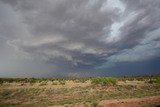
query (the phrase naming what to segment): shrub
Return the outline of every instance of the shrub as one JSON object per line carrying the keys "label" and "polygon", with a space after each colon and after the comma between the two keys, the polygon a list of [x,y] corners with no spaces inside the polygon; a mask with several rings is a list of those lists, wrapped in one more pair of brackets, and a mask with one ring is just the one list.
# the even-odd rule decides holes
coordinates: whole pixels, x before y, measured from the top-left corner
{"label": "shrub", "polygon": [[12,93],[11,91],[7,90],[3,91],[3,93],[2,91],[1,96],[5,97],[9,97]]}
{"label": "shrub", "polygon": [[155,79],[151,79],[147,82],[151,84],[155,83]]}
{"label": "shrub", "polygon": [[118,82],[117,81],[115,78],[107,77],[100,77],[96,78],[92,78],[91,81],[92,84],[96,84],[107,85],[111,84],[114,85]]}
{"label": "shrub", "polygon": [[47,85],[47,81],[43,81],[38,85],[41,86]]}
{"label": "shrub", "polygon": [[65,85],[66,83],[66,81],[64,80],[60,80],[59,83],[61,85]]}
{"label": "shrub", "polygon": [[4,82],[1,78],[0,80],[0,85],[3,85],[3,81]]}
{"label": "shrub", "polygon": [[93,107],[97,107],[98,105],[99,104],[95,101],[92,102]]}
{"label": "shrub", "polygon": [[155,81],[156,83],[160,84],[160,77],[157,77]]}
{"label": "shrub", "polygon": [[147,82],[150,83],[152,83],[150,84],[155,83],[160,84],[160,76],[157,77],[153,79],[151,79]]}
{"label": "shrub", "polygon": [[52,85],[58,85],[58,81],[52,81]]}
{"label": "shrub", "polygon": [[36,83],[36,79],[35,78],[31,78],[30,77],[29,82],[32,84]]}

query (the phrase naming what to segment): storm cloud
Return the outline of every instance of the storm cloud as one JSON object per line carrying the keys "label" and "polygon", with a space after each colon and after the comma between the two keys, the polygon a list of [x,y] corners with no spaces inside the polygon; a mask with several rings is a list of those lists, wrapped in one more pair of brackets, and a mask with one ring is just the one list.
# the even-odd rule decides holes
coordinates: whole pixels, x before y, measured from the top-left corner
{"label": "storm cloud", "polygon": [[[0,70],[2,74],[6,70],[13,73],[19,71],[28,73],[30,69],[29,76],[32,71],[37,71],[32,74],[45,75],[45,74],[62,75],[71,75],[73,71],[81,74],[80,71],[83,70],[87,72],[87,70],[93,70],[98,68],[104,69],[111,64],[119,62],[136,62],[150,60],[160,57],[160,1],[158,0],[150,1],[152,0],[66,0],[0,0],[0,58],[4,60],[0,61],[1,66]],[[10,63],[16,68],[12,71]],[[43,69],[40,73],[38,69]]]}

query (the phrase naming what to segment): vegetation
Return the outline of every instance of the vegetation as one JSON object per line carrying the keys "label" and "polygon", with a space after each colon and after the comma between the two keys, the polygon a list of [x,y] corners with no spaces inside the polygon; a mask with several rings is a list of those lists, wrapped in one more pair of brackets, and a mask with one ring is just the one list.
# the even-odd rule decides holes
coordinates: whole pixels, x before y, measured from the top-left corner
{"label": "vegetation", "polygon": [[116,77],[118,78],[109,77],[86,78],[52,78],[47,79],[43,78],[37,79],[39,78],[25,78],[21,79],[17,78],[18,79],[6,78],[1,78],[0,81],[1,85],[0,86],[0,107],[34,107],[41,106],[46,107],[56,105],[62,105],[70,107],[75,105],[78,104],[82,104],[86,106],[95,107],[100,107],[98,102],[102,100],[111,99],[133,98],[148,96],[151,96],[160,95],[160,76],[153,76],[149,77]]}
{"label": "vegetation", "polygon": [[117,81],[115,78],[107,77],[100,77],[96,78],[92,78],[91,80],[91,83],[94,84],[107,85],[116,85]]}
{"label": "vegetation", "polygon": [[43,81],[38,85],[41,86],[47,85],[47,81]]}
{"label": "vegetation", "polygon": [[1,78],[0,80],[0,85],[3,85],[3,81],[4,82]]}
{"label": "vegetation", "polygon": [[155,82],[159,84],[160,84],[160,76],[158,77],[157,77]]}
{"label": "vegetation", "polygon": [[149,83],[154,84],[152,83],[160,84],[160,76],[156,76],[158,77],[150,78],[148,82]]}

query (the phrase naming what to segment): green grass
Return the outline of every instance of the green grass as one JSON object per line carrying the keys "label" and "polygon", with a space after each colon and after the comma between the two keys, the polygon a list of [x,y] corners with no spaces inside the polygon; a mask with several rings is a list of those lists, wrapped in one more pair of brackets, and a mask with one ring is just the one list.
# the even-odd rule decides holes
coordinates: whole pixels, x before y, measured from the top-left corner
{"label": "green grass", "polygon": [[107,85],[116,85],[117,81],[115,78],[107,77],[100,77],[96,78],[92,78],[91,80],[91,83],[94,84]]}
{"label": "green grass", "polygon": [[152,83],[160,84],[160,76],[159,76],[149,79],[148,83],[154,84]]}
{"label": "green grass", "polygon": [[160,84],[160,76],[156,78],[155,82],[159,84]]}

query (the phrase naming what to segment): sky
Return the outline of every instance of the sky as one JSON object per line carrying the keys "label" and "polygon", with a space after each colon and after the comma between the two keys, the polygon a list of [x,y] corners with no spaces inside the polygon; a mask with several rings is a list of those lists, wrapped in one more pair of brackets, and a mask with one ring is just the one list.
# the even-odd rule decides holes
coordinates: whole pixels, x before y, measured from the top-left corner
{"label": "sky", "polygon": [[160,0],[0,0],[0,77],[81,77],[104,76],[124,76],[151,75],[160,74]]}

